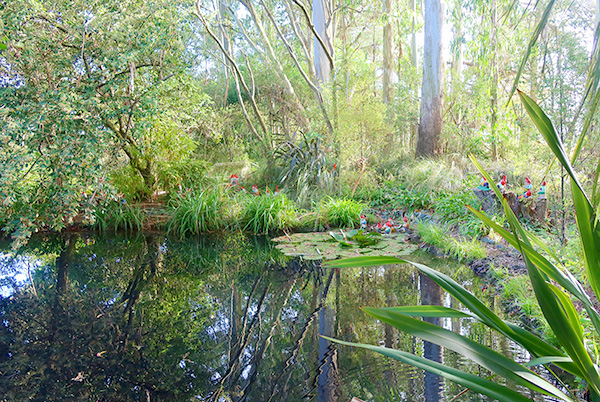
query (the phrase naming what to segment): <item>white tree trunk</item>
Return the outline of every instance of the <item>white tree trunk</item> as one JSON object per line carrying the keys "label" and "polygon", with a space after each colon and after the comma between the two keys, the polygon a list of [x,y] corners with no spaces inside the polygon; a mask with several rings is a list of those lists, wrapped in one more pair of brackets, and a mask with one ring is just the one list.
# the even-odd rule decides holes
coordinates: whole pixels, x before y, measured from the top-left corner
{"label": "white tree trunk", "polygon": [[441,36],[442,32],[443,16],[441,0],[424,0],[425,27],[423,65],[423,76],[420,121],[416,150],[416,156],[433,156],[438,150],[438,146],[442,125],[442,99],[443,77],[442,46]]}
{"label": "white tree trunk", "polygon": [[392,0],[383,0],[383,11],[386,22],[383,29],[383,90],[382,99],[385,104],[388,104],[392,98],[393,94],[393,86],[391,80],[394,69],[393,52],[393,32],[391,20],[392,6]]}
{"label": "white tree trunk", "polygon": [[[332,38],[333,24],[328,21],[330,17],[331,13],[328,0],[313,0],[312,17],[315,29],[327,47],[330,54],[333,55]],[[314,39],[314,59],[315,71],[318,83],[327,83],[330,79],[332,67],[326,54],[326,51],[316,37]]]}

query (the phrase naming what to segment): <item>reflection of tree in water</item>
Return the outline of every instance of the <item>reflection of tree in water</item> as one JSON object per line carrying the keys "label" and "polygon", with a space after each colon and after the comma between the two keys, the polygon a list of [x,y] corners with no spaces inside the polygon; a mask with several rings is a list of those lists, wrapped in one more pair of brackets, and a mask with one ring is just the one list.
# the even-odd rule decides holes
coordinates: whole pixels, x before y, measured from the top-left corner
{"label": "reflection of tree in water", "polygon": [[[191,372],[178,368],[179,362],[193,349],[187,331],[189,315],[180,318],[182,304],[165,299],[156,303],[154,296],[167,289],[164,280],[174,281],[174,290],[182,278],[165,275],[160,238],[148,236],[117,244],[112,255],[108,252],[97,258],[107,250],[101,240],[91,244],[77,235],[66,234],[54,265],[36,275],[39,300],[26,291],[18,291],[9,298],[0,298],[0,309],[3,319],[1,329],[0,347],[4,352],[0,358],[0,389],[6,390],[3,400],[11,401],[32,400],[105,400],[109,401],[150,400],[186,400],[196,391],[190,389]],[[201,372],[196,371],[194,380],[202,384]],[[194,318],[199,321],[206,320],[200,314]],[[89,274],[89,278],[83,278],[83,273]],[[186,293],[185,289],[176,292]]]}
{"label": "reflection of tree in water", "polygon": [[325,335],[366,343],[379,343],[406,350],[421,346],[409,337],[366,316],[358,308],[363,305],[376,306],[415,304],[418,299],[419,277],[408,266],[326,270],[314,261],[290,260],[260,238],[236,236],[171,241],[159,236],[140,236],[136,238],[97,238],[74,234],[57,240],[31,242],[30,254],[43,256],[53,263],[32,272],[40,300],[24,288],[7,298],[0,299],[0,313],[4,322],[0,327],[0,389],[6,390],[6,401],[101,400],[114,401],[188,401],[192,398],[215,401],[337,401],[350,400],[353,396],[380,401],[402,400],[401,393],[411,389],[422,390],[425,380],[422,374],[414,374],[399,362],[387,360],[367,351],[338,349],[318,336]]}
{"label": "reflection of tree in water", "polygon": [[[420,272],[419,276],[421,287],[421,305],[442,305],[442,289],[431,279],[426,275]],[[424,372],[424,394],[426,402],[437,402],[441,400],[441,396],[442,378],[429,372]],[[423,357],[428,359],[442,364],[442,348],[436,344],[424,340],[423,345]],[[441,319],[438,317],[424,317],[422,320],[436,325],[441,326]]]}

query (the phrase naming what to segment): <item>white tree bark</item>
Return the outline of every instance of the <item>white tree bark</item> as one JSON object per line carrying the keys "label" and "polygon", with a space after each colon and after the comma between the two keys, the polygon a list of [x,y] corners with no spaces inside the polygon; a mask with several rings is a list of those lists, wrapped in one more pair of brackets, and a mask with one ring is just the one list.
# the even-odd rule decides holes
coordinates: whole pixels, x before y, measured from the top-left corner
{"label": "white tree bark", "polygon": [[393,52],[393,32],[391,20],[392,6],[392,0],[383,0],[383,12],[386,19],[386,22],[383,29],[383,92],[382,97],[383,103],[388,104],[393,96],[393,86],[391,80],[394,69]]}
{"label": "white tree bark", "polygon": [[423,71],[423,76],[420,121],[416,150],[416,156],[433,156],[438,150],[438,146],[442,125],[442,99],[443,77],[442,44],[441,38],[443,21],[443,16],[441,0],[424,0],[425,31],[424,40]]}
{"label": "white tree bark", "polygon": [[314,58],[316,78],[319,83],[325,83],[330,80],[332,67],[326,52],[329,52],[329,55],[333,55],[332,37],[333,25],[329,20],[331,16],[331,11],[328,0],[313,0],[312,17],[312,22],[316,31],[322,40],[327,49],[324,49],[323,46],[315,36],[314,41]]}

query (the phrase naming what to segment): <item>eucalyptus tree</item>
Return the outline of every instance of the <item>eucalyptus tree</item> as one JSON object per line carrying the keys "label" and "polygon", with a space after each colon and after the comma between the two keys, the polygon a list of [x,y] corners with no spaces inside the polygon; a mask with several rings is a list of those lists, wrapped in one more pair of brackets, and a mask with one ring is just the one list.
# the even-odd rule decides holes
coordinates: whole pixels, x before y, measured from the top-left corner
{"label": "eucalyptus tree", "polygon": [[420,119],[416,151],[417,157],[434,155],[437,151],[442,125],[443,67],[442,50],[442,35],[443,16],[441,0],[424,0],[425,32],[423,62],[423,76]]}
{"label": "eucalyptus tree", "polygon": [[392,73],[394,68],[393,51],[393,36],[392,13],[392,0],[383,0],[383,16],[385,23],[383,31],[383,91],[382,98],[384,103],[388,104],[390,101],[393,94]]}
{"label": "eucalyptus tree", "polygon": [[5,123],[0,136],[3,146],[0,152],[0,196],[3,200],[4,218],[8,230],[16,230],[17,238],[26,238],[30,232],[40,228],[60,229],[71,222],[77,212],[82,192],[99,196],[99,187],[105,186],[108,166],[113,161],[125,158],[140,177],[149,193],[155,186],[154,161],[147,151],[151,124],[147,118],[160,114],[158,95],[166,81],[183,73],[185,66],[186,25],[182,19],[187,6],[184,1],[161,1],[149,3],[141,1],[37,1],[15,0],[0,5],[0,15],[7,40],[7,48],[0,64],[0,112]]}

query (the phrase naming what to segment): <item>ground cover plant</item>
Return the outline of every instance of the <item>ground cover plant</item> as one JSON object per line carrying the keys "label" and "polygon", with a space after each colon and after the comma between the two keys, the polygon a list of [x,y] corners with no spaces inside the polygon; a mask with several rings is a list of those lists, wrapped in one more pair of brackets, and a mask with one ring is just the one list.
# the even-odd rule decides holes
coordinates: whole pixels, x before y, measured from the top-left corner
{"label": "ground cover plant", "polygon": [[437,224],[426,222],[419,222],[417,226],[417,231],[422,241],[436,248],[437,251],[456,259],[460,261],[465,260],[469,260],[486,257],[487,253],[484,246],[476,238],[468,239],[457,239],[449,232],[446,226],[441,226]]}
{"label": "ground cover plant", "polygon": [[223,202],[222,203],[221,194],[218,187],[209,187],[208,189],[199,191],[191,191],[177,195],[171,199],[169,204],[172,210],[172,215],[171,220],[168,226],[168,232],[173,232],[182,237],[190,234],[195,235],[224,228],[226,224]]}
{"label": "ground cover plant", "polygon": [[321,213],[324,217],[325,223],[332,227],[351,228],[358,227],[360,223],[360,217],[367,207],[365,204],[349,199],[335,199],[330,197],[330,198],[323,202],[323,204],[320,208]]}
{"label": "ground cover plant", "polygon": [[254,233],[266,234],[274,231],[290,229],[299,226],[298,210],[295,204],[284,194],[280,194],[276,196],[272,195],[256,196],[251,195],[245,196],[242,209],[240,216],[240,222],[244,230],[248,230]]}
{"label": "ground cover plant", "polygon": [[[520,252],[526,264],[532,287],[544,316],[560,347],[556,347],[523,328],[502,319],[485,306],[473,295],[449,277],[421,264],[410,263],[451,294],[467,308],[467,312],[436,306],[409,306],[378,309],[365,307],[364,312],[401,330],[460,353],[495,374],[538,393],[550,396],[563,401],[579,401],[576,391],[567,387],[560,389],[529,367],[546,366],[551,376],[555,376],[551,366],[556,366],[584,381],[592,401],[600,399],[600,372],[587,346],[600,335],[600,315],[583,285],[573,277],[551,250],[532,233],[523,227],[497,189],[491,186],[502,203],[511,230],[499,225],[477,210],[470,210]],[[537,104],[520,92],[521,101],[557,159],[569,175],[584,258],[583,264],[587,273],[592,293],[600,296],[600,229],[597,225],[597,201],[588,197],[581,185],[550,121]],[[531,360],[525,364],[520,364],[463,336],[414,318],[427,316],[442,317],[469,317],[479,321],[525,348],[531,355]],[[328,338],[334,342],[367,348],[443,376],[472,390],[501,401],[525,401],[530,399],[505,386],[471,374],[450,368],[406,352],[369,345],[361,345]],[[393,263],[402,260],[386,257],[366,257],[327,264],[334,267],[377,265]],[[584,333],[581,322],[583,318],[589,320],[593,328],[592,334]],[[475,164],[488,181],[494,182],[474,159]],[[579,310],[575,307],[572,298],[581,306]],[[542,256],[538,248],[544,251],[549,257]]]}
{"label": "ground cover plant", "polygon": [[122,230],[127,232],[140,231],[143,227],[146,217],[144,212],[139,206],[133,205],[123,201],[107,200],[96,207],[94,214],[94,227],[101,231],[107,231],[111,230],[115,231]]}

